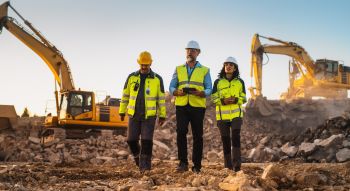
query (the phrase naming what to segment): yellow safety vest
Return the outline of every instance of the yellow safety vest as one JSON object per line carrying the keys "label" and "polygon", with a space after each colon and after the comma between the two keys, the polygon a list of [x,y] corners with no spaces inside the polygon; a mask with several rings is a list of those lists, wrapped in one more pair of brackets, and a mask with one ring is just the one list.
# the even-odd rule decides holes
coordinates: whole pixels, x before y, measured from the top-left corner
{"label": "yellow safety vest", "polygon": [[[151,71],[145,80],[144,96],[145,100],[145,106],[146,118],[153,116],[159,115],[160,118],[166,118],[166,109],[165,102],[164,87],[162,77],[152,71]],[[140,75],[138,71],[129,75],[129,76],[125,83],[122,98],[119,109],[119,113],[122,115],[126,113],[126,109],[128,114],[129,115],[133,116],[135,113],[135,108],[137,96],[140,88],[135,88],[136,84],[140,83]],[[146,94],[146,89],[150,89],[148,90]]]}
{"label": "yellow safety vest", "polygon": [[[243,117],[243,112],[241,108],[241,105],[246,102],[246,97],[244,83],[241,79],[237,78],[234,79],[230,81],[224,78],[220,78],[214,84],[214,91],[212,95],[212,99],[213,101],[216,105],[216,119],[219,120],[225,120],[232,121],[232,119],[239,117]],[[227,98],[231,97],[236,97],[238,98],[238,102],[236,104],[222,105],[221,99]]]}
{"label": "yellow safety vest", "polygon": [[[181,89],[187,87],[191,88],[195,88],[200,91],[204,91],[204,82],[205,76],[208,72],[209,70],[206,66],[201,66],[195,67],[189,79],[186,64],[175,67],[177,68],[176,69],[178,81],[178,89]],[[176,96],[175,101],[175,105],[178,106],[184,106],[188,104],[188,102],[191,106],[196,107],[200,107],[205,108],[206,106],[206,100],[205,96],[204,98],[189,94],[187,94],[183,96]]]}

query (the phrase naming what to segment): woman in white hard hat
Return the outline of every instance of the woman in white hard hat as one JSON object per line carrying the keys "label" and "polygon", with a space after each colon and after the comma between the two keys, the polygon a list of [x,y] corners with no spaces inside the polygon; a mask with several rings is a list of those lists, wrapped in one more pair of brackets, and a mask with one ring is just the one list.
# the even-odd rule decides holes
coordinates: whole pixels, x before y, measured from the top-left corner
{"label": "woman in white hard hat", "polygon": [[220,130],[221,137],[223,145],[224,159],[224,167],[235,171],[239,171],[241,166],[240,137],[240,131],[242,123],[243,112],[241,107],[246,101],[246,97],[245,86],[244,82],[240,77],[238,65],[236,59],[233,57],[228,57],[225,61],[216,81],[214,82],[212,98],[214,103],[216,104],[216,113],[217,125]]}

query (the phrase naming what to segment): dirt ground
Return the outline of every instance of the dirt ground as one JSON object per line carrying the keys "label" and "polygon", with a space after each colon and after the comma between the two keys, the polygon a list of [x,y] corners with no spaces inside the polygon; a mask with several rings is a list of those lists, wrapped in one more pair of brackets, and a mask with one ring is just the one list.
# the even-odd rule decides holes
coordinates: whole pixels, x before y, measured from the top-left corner
{"label": "dirt ground", "polygon": [[[223,168],[221,163],[204,164],[201,174],[196,174],[190,171],[183,173],[179,173],[175,171],[176,165],[176,161],[169,161],[153,160],[153,170],[141,174],[134,164],[129,161],[125,161],[114,167],[108,166],[74,165],[70,165],[60,164],[55,166],[48,163],[2,163],[0,166],[0,189],[3,190],[220,190],[225,187],[222,183],[228,177],[232,177],[244,175],[249,183],[250,187],[245,189],[241,187],[239,190],[350,190],[350,163],[337,163],[333,164],[327,163],[300,163],[296,162],[280,163],[247,163],[243,164],[241,172],[237,173],[231,171]],[[265,170],[270,165],[283,169],[281,173],[268,174],[266,179],[262,178]]]}

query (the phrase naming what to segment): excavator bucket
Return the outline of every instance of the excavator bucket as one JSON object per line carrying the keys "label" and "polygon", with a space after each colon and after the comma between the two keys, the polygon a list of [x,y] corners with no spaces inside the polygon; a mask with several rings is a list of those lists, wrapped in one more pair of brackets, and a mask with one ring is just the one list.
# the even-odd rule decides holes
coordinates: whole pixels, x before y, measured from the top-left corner
{"label": "excavator bucket", "polygon": [[267,100],[261,96],[258,96],[254,98],[256,99],[250,99],[247,104],[247,108],[255,109],[256,110],[263,116],[269,116],[274,114],[275,113],[273,108]]}
{"label": "excavator bucket", "polygon": [[17,114],[13,105],[0,105],[0,130],[8,129],[12,129],[16,127],[17,125]]}

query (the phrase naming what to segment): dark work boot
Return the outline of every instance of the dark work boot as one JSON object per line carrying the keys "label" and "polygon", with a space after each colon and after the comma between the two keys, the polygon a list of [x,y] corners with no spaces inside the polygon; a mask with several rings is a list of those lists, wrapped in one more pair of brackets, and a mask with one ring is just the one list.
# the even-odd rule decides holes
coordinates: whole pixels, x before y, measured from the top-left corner
{"label": "dark work boot", "polygon": [[140,172],[144,172],[145,170],[145,165],[146,167],[145,163],[146,159],[145,161],[145,155],[140,155],[139,168]]}
{"label": "dark work boot", "polygon": [[222,141],[223,145],[224,157],[224,167],[229,169],[233,170],[232,160],[231,153],[231,140],[229,136],[221,136]]}
{"label": "dark work boot", "polygon": [[177,172],[183,172],[188,171],[189,167],[188,169],[188,164],[184,162],[181,162],[180,160],[180,162],[176,169]]}
{"label": "dark work boot", "polygon": [[152,153],[153,141],[151,140],[141,140],[141,147],[140,164],[140,171],[143,172],[147,170],[151,170],[151,163]]}
{"label": "dark work boot", "polygon": [[129,145],[130,151],[131,151],[134,158],[135,163],[138,167],[139,166],[139,162],[140,148],[139,142],[138,140],[136,141],[127,141],[128,145]]}
{"label": "dark work boot", "polygon": [[134,160],[136,165],[139,166],[139,160],[140,160],[139,156],[135,157],[134,155]]}
{"label": "dark work boot", "polygon": [[152,166],[151,160],[151,156],[150,155],[146,155],[145,158],[145,169],[147,170],[151,170],[151,164]]}
{"label": "dark work boot", "polygon": [[147,170],[151,170],[151,156],[147,155],[140,155],[140,163],[139,168],[141,173],[145,172]]}
{"label": "dark work boot", "polygon": [[232,162],[235,173],[236,172],[240,171],[241,167],[241,152],[240,148],[234,147],[232,149],[232,161],[234,162]]}
{"label": "dark work boot", "polygon": [[231,170],[233,170],[233,167],[231,154],[228,154],[224,155],[224,167],[227,168]]}

